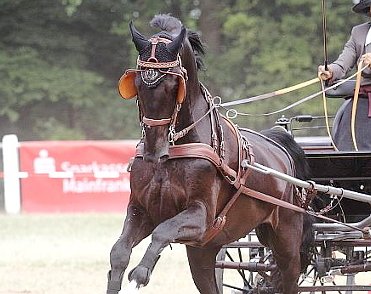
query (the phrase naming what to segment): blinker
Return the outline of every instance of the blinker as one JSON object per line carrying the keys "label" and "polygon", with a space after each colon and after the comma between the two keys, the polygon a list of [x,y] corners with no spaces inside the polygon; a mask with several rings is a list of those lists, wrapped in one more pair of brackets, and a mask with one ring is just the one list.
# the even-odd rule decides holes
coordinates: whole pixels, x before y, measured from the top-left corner
{"label": "blinker", "polygon": [[135,85],[136,70],[126,70],[125,72],[120,79],[118,83],[118,91],[121,97],[125,99],[130,99],[134,98],[137,94],[137,89]]}
{"label": "blinker", "polygon": [[[133,70],[126,70],[125,72],[120,79],[118,83],[118,91],[120,95],[123,99],[130,99],[134,98],[137,94],[137,89],[135,85],[135,80],[137,72],[144,72],[141,70],[135,70],[131,69]],[[176,97],[177,103],[181,104],[184,100],[186,95],[186,81],[183,75],[171,72],[167,72],[166,74],[170,74],[175,75],[178,77],[178,86],[177,99]]]}

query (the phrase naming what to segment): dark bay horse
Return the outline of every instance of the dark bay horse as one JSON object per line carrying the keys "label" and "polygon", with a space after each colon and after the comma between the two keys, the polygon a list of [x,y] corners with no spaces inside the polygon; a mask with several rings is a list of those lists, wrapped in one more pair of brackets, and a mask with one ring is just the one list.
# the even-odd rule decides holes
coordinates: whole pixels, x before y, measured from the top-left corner
{"label": "dark bay horse", "polygon": [[[255,229],[261,242],[272,250],[278,268],[277,279],[274,285],[278,291],[295,294],[301,265],[300,252],[303,236],[303,214],[247,196],[240,189],[241,185],[290,203],[298,204],[295,187],[271,176],[260,174],[242,166],[242,161],[256,162],[287,174],[303,178],[305,170],[305,158],[301,149],[289,135],[282,131],[267,131],[264,135],[248,130],[241,130],[219,114],[208,91],[198,80],[198,70],[202,65],[203,46],[197,34],[184,28],[179,20],[167,15],[157,15],[150,24],[162,31],[148,39],[136,30],[131,22],[130,27],[133,41],[139,54],[136,69],[126,71],[119,83],[119,91],[122,97],[128,99],[137,96],[140,123],[143,129],[143,137],[137,148],[137,152],[131,167],[131,194],[126,217],[121,235],[111,250],[111,269],[108,275],[107,294],[116,294],[120,291],[124,272],[128,265],[132,248],[152,233],[151,242],[139,264],[127,276],[138,287],[147,285],[160,254],[165,247],[174,242],[185,244],[192,277],[200,293],[207,294],[218,293],[214,270],[216,256],[223,245],[239,239]],[[277,142],[267,137],[273,137]],[[280,145],[286,145],[287,150]]]}

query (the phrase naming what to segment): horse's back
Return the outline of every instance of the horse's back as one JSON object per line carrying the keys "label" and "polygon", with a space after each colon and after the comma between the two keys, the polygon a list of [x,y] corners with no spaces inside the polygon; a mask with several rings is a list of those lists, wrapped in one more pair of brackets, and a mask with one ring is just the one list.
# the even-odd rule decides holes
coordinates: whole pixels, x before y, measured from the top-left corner
{"label": "horse's back", "polygon": [[270,137],[270,133],[266,132],[258,132],[248,129],[240,129],[242,136],[246,138],[248,144],[250,144],[253,150],[254,154],[254,160],[258,163],[279,171],[291,174],[293,171],[293,164],[292,159],[290,153],[282,143],[274,137]]}

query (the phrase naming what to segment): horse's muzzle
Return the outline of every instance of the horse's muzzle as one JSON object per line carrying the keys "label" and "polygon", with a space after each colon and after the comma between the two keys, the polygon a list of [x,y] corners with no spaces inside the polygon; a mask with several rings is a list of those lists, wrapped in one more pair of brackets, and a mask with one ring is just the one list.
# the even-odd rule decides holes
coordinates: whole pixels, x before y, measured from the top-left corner
{"label": "horse's muzzle", "polygon": [[144,147],[144,161],[154,163],[158,163],[167,161],[169,157],[169,142],[167,141],[163,141],[160,145],[158,141],[155,146],[151,146],[145,142]]}
{"label": "horse's muzzle", "polygon": [[169,150],[170,144],[168,138],[168,126],[159,126],[151,128],[146,130],[146,134],[144,140],[144,148],[143,157],[144,161],[148,162],[155,163],[165,162],[169,157]]}

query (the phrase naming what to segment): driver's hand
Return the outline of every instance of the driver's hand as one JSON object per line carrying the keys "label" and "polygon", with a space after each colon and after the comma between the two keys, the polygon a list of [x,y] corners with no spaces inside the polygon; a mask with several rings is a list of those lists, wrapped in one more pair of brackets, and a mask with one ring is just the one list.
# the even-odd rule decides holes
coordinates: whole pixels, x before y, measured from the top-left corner
{"label": "driver's hand", "polygon": [[[324,65],[320,65],[319,67],[318,65],[318,74],[321,79],[325,81],[331,79],[332,77],[332,72],[330,70],[326,70]],[[371,60],[371,53],[370,55],[370,62]]]}
{"label": "driver's hand", "polygon": [[371,63],[371,53],[368,53],[364,54],[361,58],[361,62],[362,60],[365,65],[369,65],[370,67]]}

